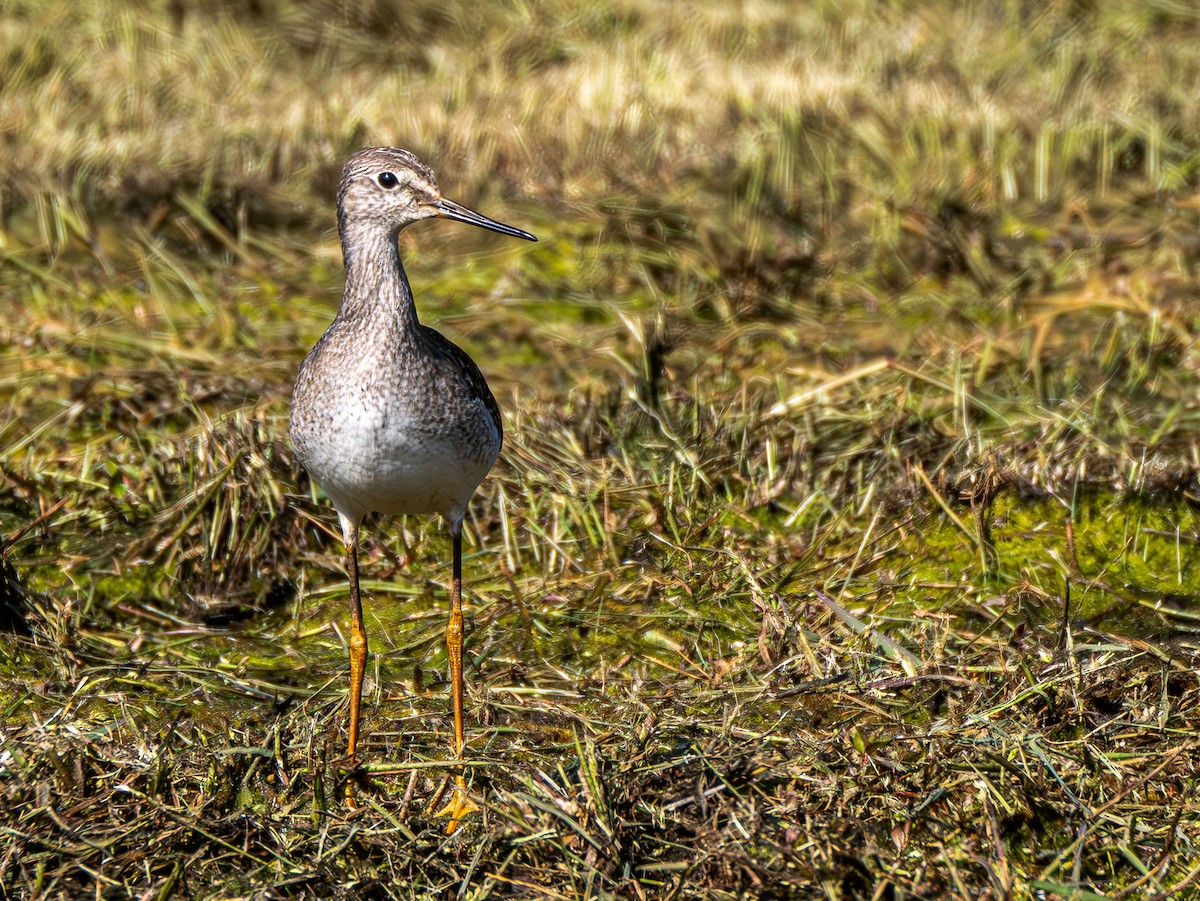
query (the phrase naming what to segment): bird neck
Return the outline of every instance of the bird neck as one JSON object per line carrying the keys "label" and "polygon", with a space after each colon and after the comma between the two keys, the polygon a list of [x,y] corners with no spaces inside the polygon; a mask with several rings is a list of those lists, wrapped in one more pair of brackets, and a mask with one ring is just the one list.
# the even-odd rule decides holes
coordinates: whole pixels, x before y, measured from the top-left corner
{"label": "bird neck", "polygon": [[385,321],[392,329],[398,329],[397,337],[416,336],[419,323],[412,292],[401,262],[397,242],[397,233],[378,228],[358,229],[343,227],[341,234],[346,277],[344,293],[338,317],[344,319]]}

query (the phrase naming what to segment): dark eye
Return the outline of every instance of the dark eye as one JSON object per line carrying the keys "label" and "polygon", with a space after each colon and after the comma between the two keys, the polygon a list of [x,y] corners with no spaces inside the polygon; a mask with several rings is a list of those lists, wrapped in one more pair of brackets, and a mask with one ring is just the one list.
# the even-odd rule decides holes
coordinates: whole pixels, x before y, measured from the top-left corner
{"label": "dark eye", "polygon": [[381,187],[388,189],[395,188],[398,184],[398,178],[391,172],[383,172],[378,176],[377,180]]}

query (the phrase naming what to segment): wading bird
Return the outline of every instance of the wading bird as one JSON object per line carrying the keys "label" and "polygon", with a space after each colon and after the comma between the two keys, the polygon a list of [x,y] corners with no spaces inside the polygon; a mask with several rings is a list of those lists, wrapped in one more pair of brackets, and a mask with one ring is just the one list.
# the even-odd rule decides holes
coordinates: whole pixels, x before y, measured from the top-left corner
{"label": "wading bird", "polygon": [[[415,221],[438,216],[535,242],[533,234],[492,220],[443,197],[432,171],[408,151],[381,147],[361,150],[346,162],[337,195],[337,214],[346,273],[344,294],[335,319],[301,364],[293,392],[290,431],[297,458],[335,506],[343,533],[351,600],[349,758],[352,766],[356,755],[367,641],[362,619],[357,560],[359,529],[365,514],[442,514],[452,536],[453,562],[447,639],[454,724],[454,755],[460,760],[464,748],[461,583],[462,525],[471,497],[496,460],[503,440],[499,408],[481,372],[467,354],[436,331],[419,322],[412,292],[401,264],[397,242],[398,231]],[[458,772],[450,802],[437,815],[449,817],[451,831],[464,815],[478,808],[467,795],[464,776]]]}

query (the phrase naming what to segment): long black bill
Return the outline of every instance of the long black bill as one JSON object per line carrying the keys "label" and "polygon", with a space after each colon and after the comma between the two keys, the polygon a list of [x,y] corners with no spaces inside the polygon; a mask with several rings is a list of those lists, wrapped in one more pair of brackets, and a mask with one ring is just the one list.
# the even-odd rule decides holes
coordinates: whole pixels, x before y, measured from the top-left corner
{"label": "long black bill", "polygon": [[510,236],[536,242],[537,238],[529,233],[486,217],[450,200],[441,199],[432,204],[432,208],[436,211],[439,217],[460,221]]}

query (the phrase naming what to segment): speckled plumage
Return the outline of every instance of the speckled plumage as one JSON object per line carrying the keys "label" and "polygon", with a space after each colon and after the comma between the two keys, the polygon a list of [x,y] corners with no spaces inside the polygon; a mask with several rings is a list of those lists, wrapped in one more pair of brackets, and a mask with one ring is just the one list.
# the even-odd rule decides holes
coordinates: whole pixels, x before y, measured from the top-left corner
{"label": "speckled plumage", "polygon": [[366,513],[441,513],[453,529],[461,522],[471,495],[490,469],[501,449],[502,429],[498,406],[477,366],[460,348],[418,321],[407,288],[393,296],[394,286],[380,286],[371,305],[344,304],[336,319],[303,362],[294,391],[291,430],[296,453],[312,477],[330,497],[343,520],[359,522]]}
{"label": "speckled plumage", "polygon": [[[419,321],[411,291],[400,261],[395,237],[402,226],[434,214],[420,202],[441,200],[433,173],[408,152],[374,147],[354,155],[346,164],[338,194],[338,216],[347,275],[344,295],[337,317],[301,365],[293,395],[291,434],[297,455],[309,473],[332,500],[345,526],[360,523],[365,513],[441,513],[453,529],[461,522],[472,494],[496,460],[503,440],[499,409],[478,367],[459,347]],[[401,181],[396,189],[386,191],[375,179],[390,171]]]}
{"label": "speckled plumage", "polygon": [[[338,221],[347,275],[343,298],[333,323],[303,361],[294,387],[290,431],[297,457],[335,505],[345,538],[351,590],[351,689],[349,758],[355,757],[367,638],[362,623],[357,567],[358,529],[366,513],[439,513],[446,519],[453,539],[454,560],[448,640],[457,755],[463,750],[462,699],[461,526],[470,498],[495,461],[503,444],[500,410],[479,368],[459,347],[420,322],[399,255],[396,234],[409,223],[434,216],[453,219],[534,241],[533,235],[488,219],[442,197],[432,171],[409,152],[392,148],[370,148],[354,154],[345,165],[338,193]],[[462,815],[474,808],[459,774],[453,799],[446,811],[453,827]]]}

